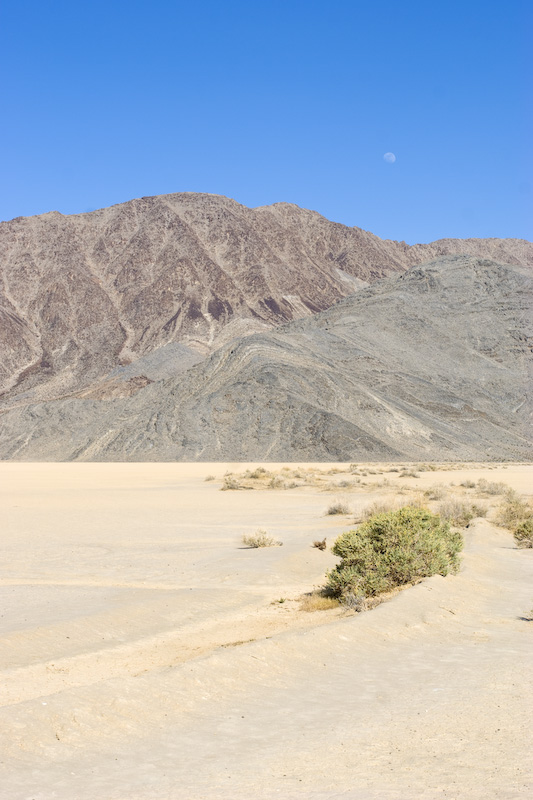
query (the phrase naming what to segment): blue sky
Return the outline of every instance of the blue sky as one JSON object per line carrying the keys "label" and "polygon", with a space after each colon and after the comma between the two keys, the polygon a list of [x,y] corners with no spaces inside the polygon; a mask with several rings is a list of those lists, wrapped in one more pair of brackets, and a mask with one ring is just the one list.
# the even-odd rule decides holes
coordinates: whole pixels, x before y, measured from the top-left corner
{"label": "blue sky", "polygon": [[[316,210],[331,219],[410,243],[448,237],[531,237],[533,186],[531,120],[532,71],[528,51],[532,37],[533,5],[529,0],[440,2],[271,0],[179,1],[94,0],[90,3],[16,1],[4,7],[0,27],[2,145],[0,220],[46,212],[78,213],[148,195],[184,191],[223,193],[250,207],[285,201]],[[397,155],[394,164],[382,160],[387,151]]]}

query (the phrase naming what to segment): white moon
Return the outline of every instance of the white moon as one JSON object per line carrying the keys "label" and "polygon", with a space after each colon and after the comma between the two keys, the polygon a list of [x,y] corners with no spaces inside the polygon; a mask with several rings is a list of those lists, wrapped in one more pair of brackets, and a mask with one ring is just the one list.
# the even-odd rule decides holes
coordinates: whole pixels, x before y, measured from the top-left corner
{"label": "white moon", "polygon": [[395,154],[391,152],[386,152],[383,156],[384,161],[391,164],[395,162],[396,158]]}

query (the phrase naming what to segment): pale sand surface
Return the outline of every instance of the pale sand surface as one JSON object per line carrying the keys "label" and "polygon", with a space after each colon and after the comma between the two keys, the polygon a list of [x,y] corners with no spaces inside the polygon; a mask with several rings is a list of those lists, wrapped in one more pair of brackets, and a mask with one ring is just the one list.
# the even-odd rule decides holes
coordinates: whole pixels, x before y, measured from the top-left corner
{"label": "pale sand surface", "polygon": [[[220,492],[220,481],[204,482],[205,475],[245,470],[246,464],[0,464],[1,552],[0,590],[2,799],[10,800],[152,800],[236,798],[312,798],[316,800],[512,798],[531,797],[531,688],[533,551],[518,551],[509,532],[479,518],[468,528],[462,569],[458,576],[435,577],[404,591],[371,612],[349,616],[339,610],[308,613],[299,610],[298,596],[318,585],[336,558],[309,545],[326,535],[330,545],[354,518],[323,515],[334,495],[315,488]],[[483,477],[531,493],[532,466],[510,465],[422,472],[417,479],[390,474],[364,477],[367,485],[342,494],[355,513],[400,485],[422,488]],[[240,537],[261,527],[284,542],[283,547],[257,550],[243,549]],[[500,497],[478,501],[495,507]]]}

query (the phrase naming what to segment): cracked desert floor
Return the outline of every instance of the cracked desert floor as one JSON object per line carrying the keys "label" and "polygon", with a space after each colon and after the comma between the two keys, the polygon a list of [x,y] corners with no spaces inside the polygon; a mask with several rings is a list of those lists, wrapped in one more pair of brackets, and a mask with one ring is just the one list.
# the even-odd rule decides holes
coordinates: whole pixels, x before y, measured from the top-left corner
{"label": "cracked desert floor", "polygon": [[[0,797],[4,800],[184,800],[299,798],[318,800],[507,800],[531,796],[533,550],[517,550],[511,533],[494,523],[502,496],[479,494],[476,481],[501,482],[527,496],[533,489],[533,467],[522,465],[449,465],[404,476],[392,465],[300,465],[304,481],[288,488],[221,491],[224,474],[258,466],[238,464],[1,464],[0,468],[1,548],[1,756]],[[355,613],[339,608],[309,612],[300,608],[300,598],[322,584],[336,557],[311,545],[327,536],[328,546],[375,502],[384,498],[399,505],[417,496],[436,509],[430,490],[437,485],[442,493],[483,504],[488,517],[475,519],[466,530],[461,572],[454,576],[430,578],[395,595],[370,612]],[[284,546],[249,550],[241,538],[263,528]],[[350,507],[347,515],[326,515],[330,503],[340,498]],[[263,465],[283,478],[282,465]]]}

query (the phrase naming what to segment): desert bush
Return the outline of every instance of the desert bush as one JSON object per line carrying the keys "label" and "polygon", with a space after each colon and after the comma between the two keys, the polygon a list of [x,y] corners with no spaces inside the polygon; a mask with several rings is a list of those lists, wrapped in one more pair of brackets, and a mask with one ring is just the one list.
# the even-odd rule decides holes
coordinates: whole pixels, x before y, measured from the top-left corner
{"label": "desert bush", "polygon": [[282,542],[273,538],[263,529],[259,529],[254,534],[248,535],[243,535],[242,540],[243,544],[251,548],[262,548],[276,546],[282,546]]}
{"label": "desert bush", "polygon": [[485,506],[476,504],[472,504],[471,508],[474,515],[474,517],[485,518],[488,513],[488,508]]}
{"label": "desert bush", "polygon": [[301,596],[300,605],[301,610],[309,612],[327,610],[340,606],[338,598],[334,597],[326,589],[320,589]]}
{"label": "desert bush", "polygon": [[260,467],[258,467],[250,473],[250,477],[253,479],[259,479],[265,477],[266,477],[271,474],[264,468]]}
{"label": "desert bush", "polygon": [[447,488],[444,486],[439,484],[431,487],[426,490],[423,494],[430,500],[441,500],[445,498],[447,494]]}
{"label": "desert bush", "polygon": [[504,504],[499,509],[497,517],[498,524],[511,530],[515,529],[519,524],[531,517],[532,513],[531,505],[520,497],[516,492],[510,489],[507,493]]}
{"label": "desert bush", "polygon": [[284,479],[278,476],[273,476],[268,484],[268,489],[283,489],[287,488]]}
{"label": "desert bush", "polygon": [[337,500],[329,506],[326,512],[326,515],[345,515],[350,513],[350,509],[347,504],[339,500]]}
{"label": "desert bush", "polygon": [[410,470],[405,470],[401,472],[400,471],[399,477],[402,478],[408,477],[415,478],[419,478],[420,476],[417,472]]}
{"label": "desert bush", "polygon": [[463,542],[461,534],[457,531],[451,530],[449,524],[428,510],[405,507],[398,510],[372,517],[357,529],[346,532],[336,539],[332,552],[341,558],[341,562],[327,574],[327,589],[336,597],[371,597],[425,577],[436,574],[446,575],[451,571],[456,571],[459,565],[459,555]]}
{"label": "desert bush", "polygon": [[377,500],[363,510],[362,515],[362,519],[365,521],[377,515],[391,512],[396,508],[396,504],[390,500]]}
{"label": "desert bush", "polygon": [[233,490],[237,490],[242,488],[238,480],[236,480],[234,476],[230,475],[226,475],[223,480],[223,484],[221,488],[222,491]]}
{"label": "desert bush", "polygon": [[466,527],[475,516],[471,504],[466,503],[456,498],[450,498],[439,505],[438,510],[441,517],[452,524],[461,527]]}
{"label": "desert bush", "polygon": [[215,480],[215,476],[213,475],[209,475],[205,477],[205,482],[213,481]]}
{"label": "desert bush", "polygon": [[533,548],[533,517],[529,517],[517,526],[514,532],[514,538],[519,548]]}
{"label": "desert bush", "polygon": [[473,480],[468,479],[460,483],[460,486],[464,488],[475,488],[476,484]]}
{"label": "desert bush", "polygon": [[504,494],[509,491],[509,487],[505,484],[501,482],[490,482],[485,479],[479,479],[477,483],[477,487],[480,492],[487,495],[499,495]]}

